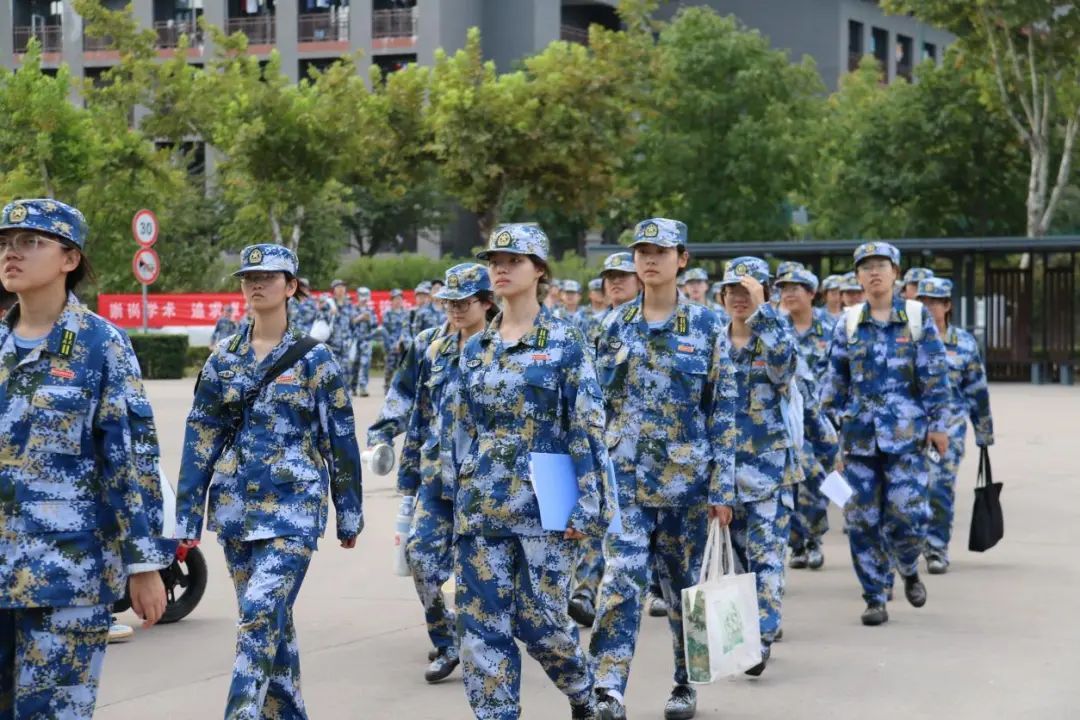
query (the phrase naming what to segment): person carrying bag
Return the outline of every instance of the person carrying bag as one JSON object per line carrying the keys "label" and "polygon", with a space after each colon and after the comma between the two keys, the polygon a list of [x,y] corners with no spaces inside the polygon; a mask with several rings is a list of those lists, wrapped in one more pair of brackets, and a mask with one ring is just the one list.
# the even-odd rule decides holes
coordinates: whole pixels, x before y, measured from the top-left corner
{"label": "person carrying bag", "polygon": [[709,684],[721,678],[739,674],[759,664],[762,658],[758,609],[756,575],[752,572],[736,574],[733,549],[729,527],[722,527],[714,518],[709,525],[709,531],[698,584],[682,590],[684,644],[689,681],[696,684]]}
{"label": "person carrying bag", "polygon": [[980,450],[980,459],[969,538],[969,550],[975,552],[983,552],[995,546],[1004,535],[1003,513],[1000,498],[1003,487],[1002,483],[993,483],[991,466],[987,447],[983,446]]}

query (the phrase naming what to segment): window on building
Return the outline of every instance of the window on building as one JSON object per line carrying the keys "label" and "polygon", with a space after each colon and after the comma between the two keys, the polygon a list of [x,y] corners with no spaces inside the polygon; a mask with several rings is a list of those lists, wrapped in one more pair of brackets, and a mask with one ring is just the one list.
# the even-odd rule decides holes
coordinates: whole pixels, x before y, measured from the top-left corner
{"label": "window on building", "polygon": [[854,71],[857,67],[865,51],[864,42],[864,27],[863,23],[849,19],[848,26],[848,71]]}
{"label": "window on building", "polygon": [[914,63],[913,52],[913,42],[912,38],[902,35],[897,35],[897,42],[895,47],[896,73],[897,77],[903,78],[910,82],[912,78],[913,67]]}
{"label": "window on building", "polygon": [[937,61],[937,49],[935,44],[931,43],[923,43],[923,52],[922,59],[925,60]]}
{"label": "window on building", "polygon": [[880,28],[872,27],[871,32],[871,53],[878,62],[882,70],[883,77],[887,77],[888,67],[888,52],[889,34],[887,30]]}

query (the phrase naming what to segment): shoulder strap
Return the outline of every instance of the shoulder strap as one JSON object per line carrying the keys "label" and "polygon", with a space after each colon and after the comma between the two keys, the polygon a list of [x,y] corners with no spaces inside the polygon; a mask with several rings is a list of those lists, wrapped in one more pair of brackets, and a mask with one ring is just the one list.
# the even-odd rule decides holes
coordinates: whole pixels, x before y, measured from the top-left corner
{"label": "shoulder strap", "polygon": [[916,300],[905,300],[908,326],[913,342],[919,342],[923,336],[923,304]]}

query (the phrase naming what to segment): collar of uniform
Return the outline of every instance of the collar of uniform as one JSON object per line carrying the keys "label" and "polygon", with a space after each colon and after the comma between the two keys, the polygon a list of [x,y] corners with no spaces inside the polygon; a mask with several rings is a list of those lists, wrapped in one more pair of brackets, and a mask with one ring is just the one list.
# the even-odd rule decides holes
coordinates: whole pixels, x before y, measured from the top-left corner
{"label": "collar of uniform", "polygon": [[949,345],[957,345],[959,341],[957,330],[955,326],[951,324],[949,324],[946,331],[943,342]]}
{"label": "collar of uniform", "polygon": [[[546,331],[547,338],[550,338],[553,327],[553,316],[551,310],[541,303],[539,312],[535,318],[533,328],[526,333],[515,343],[532,347],[539,347],[539,336],[541,328]],[[488,344],[498,339],[498,331],[501,325],[503,314],[501,310],[492,320],[483,332],[481,343]]]}
{"label": "collar of uniform", "polygon": [[[54,355],[70,354],[71,347],[64,348],[66,331],[70,331],[73,335],[77,335],[79,328],[79,314],[85,311],[85,307],[72,292],[68,292],[66,305],[52,328],[40,346],[42,350]],[[14,328],[17,322],[19,314],[19,307],[16,303],[3,321],[10,335],[14,337]],[[69,345],[74,340],[68,340]]]}
{"label": "collar of uniform", "polygon": [[[907,322],[906,315],[905,300],[901,298],[894,298],[888,323],[892,324],[896,323],[903,324]],[[869,301],[863,301],[859,322],[860,324],[870,322],[871,320],[870,306]]]}
{"label": "collar of uniform", "polygon": [[654,330],[645,318],[643,305],[644,297],[642,292],[628,305],[632,304],[636,307],[637,324],[642,332],[648,332],[686,334],[686,332],[678,332],[678,328],[673,328],[680,317],[686,318],[687,330],[688,330],[691,302],[682,292],[678,290],[675,310],[660,327]]}

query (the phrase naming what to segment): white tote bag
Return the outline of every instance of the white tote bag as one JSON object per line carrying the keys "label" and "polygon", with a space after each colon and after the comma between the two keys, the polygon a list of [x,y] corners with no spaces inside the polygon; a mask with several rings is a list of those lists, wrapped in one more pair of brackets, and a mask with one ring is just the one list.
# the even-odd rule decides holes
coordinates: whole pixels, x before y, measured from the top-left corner
{"label": "white tote bag", "polygon": [[[729,528],[721,528],[717,519],[710,521],[709,532],[698,584],[682,591],[682,607],[684,642],[688,675],[691,683],[708,684],[720,678],[739,674],[761,662],[761,649],[756,577],[754,573],[736,574]],[[726,567],[722,575],[721,564],[722,559]]]}
{"label": "white tote bag", "polygon": [[331,332],[331,327],[329,323],[322,319],[319,319],[314,322],[310,331],[309,335],[320,342],[324,342],[329,339]]}

